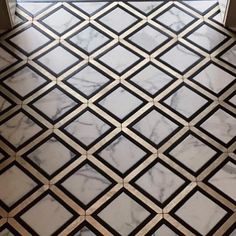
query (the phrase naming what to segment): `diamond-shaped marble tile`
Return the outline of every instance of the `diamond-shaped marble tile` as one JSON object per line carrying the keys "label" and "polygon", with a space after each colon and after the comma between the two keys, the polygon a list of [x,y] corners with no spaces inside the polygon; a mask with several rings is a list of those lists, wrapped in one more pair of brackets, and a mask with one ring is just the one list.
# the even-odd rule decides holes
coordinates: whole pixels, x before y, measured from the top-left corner
{"label": "diamond-shaped marble tile", "polygon": [[1,227],[0,228],[0,235],[3,236],[12,236],[19,235],[19,233],[11,226],[7,223],[5,224]]}
{"label": "diamond-shaped marble tile", "polygon": [[94,15],[96,13],[108,4],[107,2],[73,2],[71,3],[75,6],[81,11],[86,14],[90,16]]}
{"label": "diamond-shaped marble tile", "polygon": [[7,209],[12,207],[21,200],[28,194],[36,189],[38,185],[24,170],[24,169],[18,167],[18,165],[12,165],[8,168],[5,168],[5,169],[1,171],[0,180],[0,188],[5,191],[0,191],[0,202],[4,204],[4,208],[6,206]]}
{"label": "diamond-shaped marble tile", "polygon": [[127,11],[127,10],[120,6],[116,6],[108,12],[101,16],[98,20],[100,23],[112,31],[118,34],[120,34],[135,24],[138,20],[138,18]]}
{"label": "diamond-shaped marble tile", "polygon": [[0,115],[1,115],[10,110],[15,104],[16,103],[14,103],[5,95],[0,92]]}
{"label": "diamond-shaped marble tile", "polygon": [[61,6],[55,10],[54,11],[49,13],[46,17],[43,17],[40,21],[47,27],[55,33],[59,35],[62,35],[74,27],[78,25],[81,21],[81,19],[74,13],[65,7],[63,6]]}
{"label": "diamond-shaped marble tile", "polygon": [[9,38],[8,39],[9,42],[15,47],[24,53],[24,54],[29,55],[33,54],[33,53],[47,45],[50,41],[51,43],[51,39],[43,33],[44,32],[40,30],[35,26],[30,26],[20,31]]}
{"label": "diamond-shaped marble tile", "polygon": [[36,136],[43,132],[43,125],[41,125],[37,124],[31,116],[24,111],[23,110],[15,113],[10,117],[1,122],[0,129],[0,135],[4,140],[7,143],[14,149],[17,150],[19,149],[26,144]]}
{"label": "diamond-shaped marble tile", "polygon": [[73,214],[71,209],[67,206],[62,205],[62,201],[59,202],[52,193],[45,193],[39,197],[29,209],[24,210],[19,216],[19,220],[22,221],[29,226],[32,230],[34,235],[38,234],[39,235],[49,236],[54,234],[56,235],[63,229],[65,224],[72,221],[75,218]]}
{"label": "diamond-shaped marble tile", "polygon": [[28,65],[20,68],[11,74],[6,77],[3,81],[3,85],[9,90],[13,92],[18,97],[23,100],[28,97],[41,88],[46,85],[49,81],[46,77],[45,77],[38,71],[32,67]]}
{"label": "diamond-shaped marble tile", "polygon": [[118,233],[121,235],[129,235],[141,224],[150,216],[150,212],[146,209],[144,208],[143,204],[141,205],[126,193],[122,192],[115,198],[103,209],[99,212],[97,214],[98,217],[115,230],[116,234]]}
{"label": "diamond-shaped marble tile", "polygon": [[7,153],[0,148],[0,163],[7,159],[9,156]]}
{"label": "diamond-shaped marble tile", "polygon": [[162,91],[176,79],[165,72],[160,68],[159,68],[153,64],[148,64],[143,67],[128,79],[130,83],[134,84],[136,86],[141,90],[147,94],[152,97],[154,97]]}
{"label": "diamond-shaped marble tile", "polygon": [[207,24],[202,24],[199,28],[199,26],[192,32],[186,36],[186,39],[197,46],[210,53],[213,51],[223,43],[228,40],[229,36],[228,37],[225,33],[221,32],[218,30]]}
{"label": "diamond-shaped marble tile", "polygon": [[137,10],[143,14],[146,15],[146,16],[150,14],[163,4],[163,2],[145,1],[131,1],[133,2],[128,2],[129,6],[130,5]]}
{"label": "diamond-shaped marble tile", "polygon": [[236,94],[232,93],[230,96],[225,99],[226,102],[232,106],[236,108]]}
{"label": "diamond-shaped marble tile", "polygon": [[166,34],[157,29],[152,26],[148,25],[145,25],[145,26],[138,30],[137,32],[133,33],[132,34],[132,35],[127,37],[128,40],[135,45],[143,50],[148,53],[152,53],[158,48],[164,45],[169,40],[169,36]]}
{"label": "diamond-shaped marble tile", "polygon": [[129,116],[139,109],[143,104],[144,103],[139,97],[135,95],[128,89],[123,86],[118,86],[114,89],[113,87],[113,91],[109,91],[109,93],[104,95],[97,103],[97,104],[100,108],[105,109],[107,113],[113,116],[121,122],[122,122]]}
{"label": "diamond-shaped marble tile", "polygon": [[176,195],[176,191],[183,187],[185,183],[185,180],[181,177],[175,173],[171,169],[169,166],[163,165],[163,164],[159,162],[154,162],[156,163],[153,163],[149,166],[135,178],[134,185],[141,191],[145,194],[146,194],[159,204],[164,204]]}
{"label": "diamond-shaped marble tile", "polygon": [[155,21],[171,30],[172,31],[176,33],[179,33],[191,24],[196,20],[194,16],[177,6],[173,4],[165,10],[166,11],[160,13],[159,15],[154,18]]}
{"label": "diamond-shaped marble tile", "polygon": [[57,136],[55,135],[50,135],[49,137],[44,140],[31,150],[25,154],[24,155],[24,159],[30,163],[37,169],[47,177],[50,178],[54,176],[61,170],[72,162],[77,158],[78,158],[78,154],[62,140]]}
{"label": "diamond-shaped marble tile", "polygon": [[236,79],[236,75],[229,71],[217,65],[218,64],[210,63],[212,64],[208,64],[205,68],[201,68],[191,79],[193,81],[215,95],[219,95],[227,89]]}
{"label": "diamond-shaped marble tile", "polygon": [[90,163],[86,163],[81,166],[80,166],[67,175],[60,181],[59,186],[64,190],[70,195],[72,195],[72,198],[79,202],[82,206],[86,208],[90,206],[93,202],[97,200],[98,197],[106,192],[111,188],[112,184],[111,180],[104,176],[104,174],[92,165]]}
{"label": "diamond-shaped marble tile", "polygon": [[123,176],[127,175],[133,168],[133,167],[137,166],[140,162],[141,161],[145,159],[149,153],[137,143],[125,134],[120,134],[115,137],[97,152],[96,156],[103,162],[106,164],[120,175]]}
{"label": "diamond-shaped marble tile", "polygon": [[79,106],[81,103],[65,91],[59,87],[56,86],[51,89],[47,91],[31,102],[30,105],[34,109],[39,113],[46,118],[50,120],[50,122],[55,123],[61,119],[66,115]]}
{"label": "diamond-shaped marble tile", "polygon": [[141,57],[137,55],[123,46],[119,45],[117,45],[104,54],[102,56],[98,57],[98,61],[113,70],[120,75],[125,72],[132,66],[141,60]]}
{"label": "diamond-shaped marble tile", "polygon": [[69,38],[69,42],[70,42],[75,46],[86,53],[89,54],[93,53],[95,51],[106,44],[111,40],[106,34],[102,33],[93,26],[89,26],[87,27],[72,35],[73,36]]}
{"label": "diamond-shaped marble tile", "polygon": [[[167,49],[164,53],[161,54],[158,59],[169,66],[173,69],[182,74],[186,73],[192,67],[198,62],[202,59],[201,58],[200,55],[185,46],[181,44],[177,44],[172,47]],[[180,59],[181,57],[181,61]]]}
{"label": "diamond-shaped marble tile", "polygon": [[192,228],[202,235],[207,235],[213,228],[227,213],[227,211],[220,206],[201,192],[200,191],[196,191],[193,195],[188,198],[174,213],[176,215]]}
{"label": "diamond-shaped marble tile", "polygon": [[85,110],[85,111],[80,114],[79,114],[74,118],[65,124],[62,129],[68,135],[74,139],[84,147],[84,148],[89,149],[98,139],[102,137],[110,131],[112,127],[109,123],[100,118],[99,115],[94,112],[89,110]]}
{"label": "diamond-shaped marble tile", "polygon": [[180,126],[177,122],[175,122],[156,109],[150,109],[152,110],[148,110],[142,118],[137,120],[132,124],[130,125],[131,129],[135,131],[138,135],[140,135],[149,142],[155,146],[157,146],[161,145],[164,140],[170,136],[176,131],[178,130]]}
{"label": "diamond-shaped marble tile", "polygon": [[190,87],[186,85],[181,85],[173,92],[172,92],[168,95],[162,101],[162,103],[173,111],[177,113],[181,116],[182,116],[188,120],[190,120],[198,114],[200,109],[203,110],[206,106],[208,104],[208,100],[204,97],[197,93]]}
{"label": "diamond-shaped marble tile", "polygon": [[209,183],[217,189],[221,191],[222,193],[227,195],[230,199],[232,199],[235,204],[236,202],[236,189],[232,186],[236,186],[236,165],[235,161],[229,160],[228,160],[219,168],[216,169],[218,170],[213,172],[215,173],[208,179],[208,183]]}
{"label": "diamond-shaped marble tile", "polygon": [[152,230],[150,231],[152,231],[150,235],[155,236],[180,236],[181,234],[181,236],[184,234],[179,233],[176,228],[173,228],[173,226],[169,224],[170,223],[164,221],[164,222],[163,224],[161,220],[160,224],[161,222],[160,226],[154,228],[156,229]]}
{"label": "diamond-shaped marble tile", "polygon": [[0,45],[0,72],[1,72],[7,69],[11,66],[15,65],[18,61],[18,57],[17,59],[13,54],[9,52],[4,48]]}
{"label": "diamond-shaped marble tile", "polygon": [[44,53],[37,58],[36,57],[36,62],[40,64],[40,65],[44,67],[52,73],[53,75],[58,76],[60,75],[81,61],[80,57],[67,49],[59,45],[49,50],[45,53]]}
{"label": "diamond-shaped marble tile", "polygon": [[50,2],[51,3],[43,2],[18,2],[17,4],[19,8],[20,5],[20,9],[24,9],[22,10],[24,11],[28,14],[32,16],[35,16],[46,10],[51,6],[54,5]]}
{"label": "diamond-shaped marble tile", "polygon": [[99,70],[99,69],[92,65],[87,65],[81,69],[71,76],[65,80],[63,80],[67,85],[71,87],[79,93],[88,98],[92,97],[93,95],[103,88],[112,81],[105,73]]}
{"label": "diamond-shaped marble tile", "polygon": [[186,5],[190,8],[194,10],[199,13],[199,14],[204,15],[208,12],[214,7],[218,4],[218,2],[214,0],[213,1],[211,0],[203,0],[201,1],[183,1],[180,3],[184,3]]}
{"label": "diamond-shaped marble tile", "polygon": [[167,155],[168,155],[176,161],[188,169],[191,173],[196,174],[201,170],[201,168],[205,166],[209,161],[215,159],[216,155],[217,157],[217,152],[212,146],[202,139],[194,134],[189,133],[176,143],[167,151]]}
{"label": "diamond-shaped marble tile", "polygon": [[235,137],[236,131],[236,127],[235,123],[236,121],[235,114],[232,114],[224,109],[220,108],[215,109],[212,113],[211,113],[202,121],[200,121],[199,128],[207,133],[219,142],[223,144],[229,145],[233,140]]}
{"label": "diamond-shaped marble tile", "polygon": [[98,232],[95,228],[86,222],[81,224],[76,228],[76,229],[72,231],[70,235],[77,236],[102,236],[102,234]]}
{"label": "diamond-shaped marble tile", "polygon": [[236,44],[234,44],[229,47],[219,55],[219,58],[223,61],[229,64],[229,65],[234,67],[235,69],[236,67]]}

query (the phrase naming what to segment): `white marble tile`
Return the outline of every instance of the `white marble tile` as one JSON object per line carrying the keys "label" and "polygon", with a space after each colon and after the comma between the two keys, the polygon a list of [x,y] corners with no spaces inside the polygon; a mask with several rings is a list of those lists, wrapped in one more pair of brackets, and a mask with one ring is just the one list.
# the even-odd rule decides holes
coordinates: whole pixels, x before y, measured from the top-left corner
{"label": "white marble tile", "polygon": [[4,49],[0,46],[0,72],[4,70],[13,64],[17,62],[17,60],[14,56],[9,53]]}
{"label": "white marble tile", "polygon": [[0,189],[4,190],[5,191],[0,191],[0,198],[3,203],[9,207],[10,207],[23,197],[37,186],[37,183],[36,183],[27,175],[20,169],[16,166],[12,166],[1,174],[0,179]]}
{"label": "white marble tile", "polygon": [[100,57],[99,60],[107,65],[117,72],[119,73],[123,73],[122,72],[140,59],[139,57],[128,50],[122,46],[118,45]]}
{"label": "white marble tile", "polygon": [[114,168],[118,170],[119,172],[123,174],[127,171],[135,164],[140,160],[146,155],[146,152],[144,151],[139,147],[131,141],[124,136],[122,135],[118,137],[111,143],[105,148],[97,154],[102,158],[102,159]]}
{"label": "white marble tile", "polygon": [[[187,48],[181,45],[177,44],[160,57],[161,60],[165,62],[171,66],[175,68],[180,72],[183,73],[190,67],[200,59],[200,56],[191,51]],[[180,59],[181,57],[181,61]]]}
{"label": "white marble tile", "polygon": [[165,104],[176,111],[182,115],[187,118],[190,118],[196,112],[201,108],[208,102],[207,100],[196,93],[192,91],[192,90],[185,86],[181,86],[178,90],[171,94],[168,98],[163,101],[164,103]]}
{"label": "white marble tile", "polygon": [[15,235],[11,233],[13,232],[11,232],[7,229],[5,229],[0,232],[0,236],[13,236]]}
{"label": "white marble tile", "polygon": [[129,91],[122,87],[117,87],[115,90],[110,93],[100,101],[99,102],[98,104],[117,117],[122,120],[123,119],[143,103],[143,101],[138,98],[129,92]]}
{"label": "white marble tile", "polygon": [[236,121],[235,117],[232,116],[223,110],[222,109],[218,109],[214,114],[210,116],[207,120],[200,125],[200,127],[201,127],[212,135],[214,136],[223,142],[226,143],[230,142],[233,138],[235,138],[236,131],[236,127],[235,123]]}
{"label": "white marble tile", "polygon": [[0,113],[3,113],[4,112],[12,106],[12,104],[2,96],[1,95],[0,93]]}
{"label": "white marble tile", "polygon": [[229,236],[236,236],[236,229],[234,231],[233,229],[233,233],[232,231]]}
{"label": "white marble tile", "polygon": [[74,137],[85,145],[88,146],[92,143],[98,138],[105,133],[110,129],[110,126],[103,121],[99,118],[89,111],[87,111],[81,115],[65,127],[65,130],[69,133]]}
{"label": "white marble tile", "polygon": [[111,182],[105,177],[101,174],[95,169],[88,164],[85,164],[79,169],[61,183],[61,185],[77,199],[85,205],[89,204],[94,199],[111,185]]}
{"label": "white marble tile", "polygon": [[185,181],[166,167],[161,164],[162,163],[157,163],[149,169],[139,178],[135,181],[135,185],[136,184],[149,194],[160,203],[164,203],[167,199],[185,183]]}
{"label": "white marble tile", "polygon": [[33,106],[36,108],[54,122],[61,118],[64,114],[74,108],[78,105],[78,103],[60,90],[61,89],[55,88],[54,89],[45,94],[44,95],[44,96],[38,99],[34,102],[33,101]]}
{"label": "white marble tile", "polygon": [[118,33],[120,33],[131,25],[137,21],[137,18],[133,16],[119,7],[117,7],[111,11],[100,18],[99,21],[100,22],[104,24],[109,28],[112,30],[113,30]]}
{"label": "white marble tile", "polygon": [[121,235],[128,235],[139,225],[147,218],[150,214],[144,207],[140,205],[125,193],[122,193],[115,199],[99,213],[98,214],[99,217],[108,224]]}
{"label": "white marble tile", "polygon": [[33,120],[24,114],[25,113],[20,112],[13,117],[8,120],[0,126],[0,135],[3,137],[16,148],[20,147],[22,145],[31,138],[42,130],[42,128],[36,124]]}
{"label": "white marble tile", "polygon": [[7,156],[0,150],[0,163],[4,160],[5,160]]}
{"label": "white marble tile", "polygon": [[18,2],[17,4],[27,11],[29,13],[33,15],[34,16],[38,15],[38,14],[47,9],[52,5],[52,3],[40,2]]}
{"label": "white marble tile", "polygon": [[160,90],[172,81],[173,81],[173,78],[172,78],[168,75],[159,69],[152,65],[148,65],[138,73],[131,78],[130,80],[135,83],[139,87],[144,90],[149,94],[153,96]]}
{"label": "white marble tile", "polygon": [[209,64],[207,67],[200,71],[197,75],[192,78],[193,80],[199,83],[205,87],[210,90],[214,93],[218,94],[219,93],[226,87],[236,79],[235,76],[222,69],[214,64]]}
{"label": "white marble tile", "polygon": [[229,161],[207,181],[217,188],[225,194],[227,195],[235,201],[236,201],[236,188],[232,186],[236,186],[236,164],[230,161]]}
{"label": "white marble tile", "polygon": [[184,1],[182,2],[194,9],[198,12],[202,14],[204,14],[210,10],[217,2],[218,1],[212,0],[204,0],[200,1]]}
{"label": "white marble tile", "polygon": [[78,24],[81,20],[73,14],[63,8],[59,8],[57,11],[51,14],[42,20],[43,24],[44,23],[59,34],[62,34],[68,30],[72,27]]}
{"label": "white marble tile", "polygon": [[161,228],[160,226],[154,233],[153,232],[151,236],[178,236],[178,234],[174,232],[174,231],[164,224],[162,226],[161,224]]}
{"label": "white marble tile", "polygon": [[86,96],[90,96],[96,92],[106,84],[109,82],[109,79],[103,74],[94,68],[90,66],[86,66],[81,70],[68,79],[66,82],[72,86]]}
{"label": "white marble tile", "polygon": [[173,122],[163,115],[157,111],[153,110],[150,112],[143,118],[134,125],[133,128],[134,129],[140,133],[156,145],[157,145],[173,132],[175,130],[178,128],[178,125]]}
{"label": "white marble tile", "polygon": [[49,236],[51,235],[65,223],[72,218],[73,215],[53,197],[51,195],[47,195],[43,198],[27,211],[20,216],[20,218],[30,226],[36,233],[40,235]]}
{"label": "white marble tile", "polygon": [[34,27],[30,27],[10,38],[9,37],[9,41],[22,50],[27,53],[30,54],[34,52],[41,47],[45,46],[47,44],[51,41],[50,38],[45,35],[38,30]]}
{"label": "white marble tile", "polygon": [[163,1],[153,2],[155,1],[148,1],[142,2],[136,1],[129,2],[130,6],[131,5],[135,8],[141,11],[142,13],[147,14],[148,14],[159,7],[162,3],[163,5]]}
{"label": "white marble tile", "polygon": [[210,52],[220,45],[226,38],[227,40],[227,36],[217,31],[213,28],[205,24],[200,27],[201,28],[196,29],[193,33],[188,36],[187,35],[187,39],[194,43],[195,43],[209,52]]}
{"label": "white marble tile", "polygon": [[175,212],[175,214],[200,233],[200,234],[205,235],[225,216],[227,212],[226,211],[204,195],[201,192],[197,191],[194,195],[189,198],[183,205],[183,206]]}
{"label": "white marble tile", "polygon": [[175,32],[179,32],[187,25],[191,23],[194,19],[195,18],[191,16],[179,8],[173,5],[172,7],[154,19],[158,22],[159,22],[169,28]]}
{"label": "white marble tile", "polygon": [[213,17],[212,18],[212,19],[221,24],[223,24],[223,18],[221,12],[219,12]]}
{"label": "white marble tile", "polygon": [[148,25],[144,27],[130,37],[128,39],[148,52],[152,52],[155,48],[156,49],[165,42],[168,38],[167,36],[158,31],[152,27]]}
{"label": "white marble tile", "polygon": [[236,44],[235,44],[224,53],[219,57],[228,63],[235,67],[236,63]]}
{"label": "white marble tile", "polygon": [[73,2],[73,6],[74,5],[89,15],[93,15],[94,14],[99,10],[103,8],[107,3],[108,2]]}
{"label": "white marble tile", "polygon": [[73,236],[96,236],[90,229],[84,226],[84,227],[77,232],[78,233],[73,234]]}
{"label": "white marble tile", "polygon": [[236,106],[236,95],[235,95],[228,100],[228,101],[234,105]]}
{"label": "white marble tile", "polygon": [[5,79],[3,82],[9,88],[13,90],[22,98],[26,96],[33,91],[47,82],[44,78],[35,71],[30,68],[30,67],[27,66],[22,68],[21,69]]}
{"label": "white marble tile", "polygon": [[44,172],[45,172],[49,175],[52,175],[56,171],[72,160],[75,156],[76,154],[74,153],[70,150],[59,140],[55,137],[52,137],[49,139],[34,150],[28,154],[26,158],[33,162],[36,165]]}
{"label": "white marble tile", "polygon": [[90,53],[92,52],[109,41],[109,38],[94,28],[95,27],[88,26],[88,27],[84,29],[69,39],[72,42],[80,48],[84,50],[88,53]]}
{"label": "white marble tile", "polygon": [[188,168],[194,172],[198,171],[201,167],[209,161],[216,153],[216,151],[211,148],[201,141],[194,136],[190,134],[181,142],[173,149],[168,153],[171,155],[177,160],[183,164]]}
{"label": "white marble tile", "polygon": [[58,75],[68,68],[69,67],[70,67],[76,63],[77,63],[81,60],[79,58],[73,55],[62,47],[60,46],[58,46],[56,47],[39,58],[36,60],[38,61],[48,68],[49,70]]}

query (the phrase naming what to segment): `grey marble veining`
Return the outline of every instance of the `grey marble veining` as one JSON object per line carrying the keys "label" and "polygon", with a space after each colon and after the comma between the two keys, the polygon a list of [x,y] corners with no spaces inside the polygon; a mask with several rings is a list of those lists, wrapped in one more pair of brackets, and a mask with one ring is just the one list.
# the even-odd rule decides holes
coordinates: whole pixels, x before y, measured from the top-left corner
{"label": "grey marble veining", "polygon": [[88,164],[86,164],[83,166],[65,180],[61,185],[68,191],[77,199],[85,205],[87,205],[106,189],[111,185],[111,182],[105,177],[92,167]]}
{"label": "grey marble veining", "polygon": [[11,107],[12,104],[8,101],[2,96],[0,94],[0,113],[4,112],[4,111],[10,107]]}
{"label": "grey marble veining", "polygon": [[17,62],[17,59],[9,53],[4,49],[3,49],[0,44],[0,72],[2,71],[14,63]]}
{"label": "grey marble veining", "polygon": [[98,11],[98,10],[103,8],[107,3],[108,2],[73,2],[72,4],[74,5],[89,15],[92,15]]}
{"label": "grey marble veining", "polygon": [[219,57],[221,58],[228,63],[235,67],[236,63],[236,44],[234,45],[228,49],[225,53],[224,53]]}
{"label": "grey marble veining", "polygon": [[91,230],[86,227],[83,227],[83,228],[73,235],[74,236],[96,236]]}
{"label": "grey marble veining", "polygon": [[48,174],[50,175],[52,174],[63,166],[76,156],[75,155],[75,154],[64,145],[58,139],[54,137],[52,137],[49,139],[27,155],[27,159],[28,159],[34,163],[42,170]]}
{"label": "grey marble veining", "polygon": [[52,5],[54,5],[50,2],[51,3],[41,2],[18,2],[18,5],[28,12],[32,15],[35,16],[37,15],[44,10],[45,10]]}
{"label": "grey marble veining", "polygon": [[151,236],[178,236],[178,234],[174,232],[174,231],[164,224],[156,230]]}
{"label": "grey marble veining", "polygon": [[162,3],[162,1],[158,2],[150,1],[141,2],[137,1],[133,1],[128,3],[131,5],[142,12],[146,14],[147,14],[158,8]]}

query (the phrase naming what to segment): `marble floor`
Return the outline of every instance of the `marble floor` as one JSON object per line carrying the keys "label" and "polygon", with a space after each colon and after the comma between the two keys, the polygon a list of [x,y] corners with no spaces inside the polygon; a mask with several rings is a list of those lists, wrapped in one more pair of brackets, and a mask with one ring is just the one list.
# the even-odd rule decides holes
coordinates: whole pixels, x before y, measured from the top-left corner
{"label": "marble floor", "polygon": [[92,236],[97,235],[139,235],[166,236],[183,235],[236,236],[236,218],[236,115],[236,35],[223,27],[217,0],[201,1],[80,2],[18,2],[16,24],[13,30],[0,33],[0,209],[0,235],[38,235],[42,236],[57,235]]}

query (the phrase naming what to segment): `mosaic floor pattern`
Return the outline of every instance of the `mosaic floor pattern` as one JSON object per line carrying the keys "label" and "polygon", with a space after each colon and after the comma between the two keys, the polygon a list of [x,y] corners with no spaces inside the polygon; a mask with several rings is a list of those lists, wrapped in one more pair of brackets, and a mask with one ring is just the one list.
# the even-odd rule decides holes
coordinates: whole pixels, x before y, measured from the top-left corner
{"label": "mosaic floor pattern", "polygon": [[236,236],[236,123],[235,119],[236,107],[236,35],[222,26],[217,2],[213,0],[204,1],[104,2],[44,2],[39,3],[19,2],[17,9],[17,24],[12,31],[1,32],[0,39],[0,201],[0,235],[38,235],[42,236],[57,235],[91,236],[98,235],[140,235],[164,236],[185,235]]}

